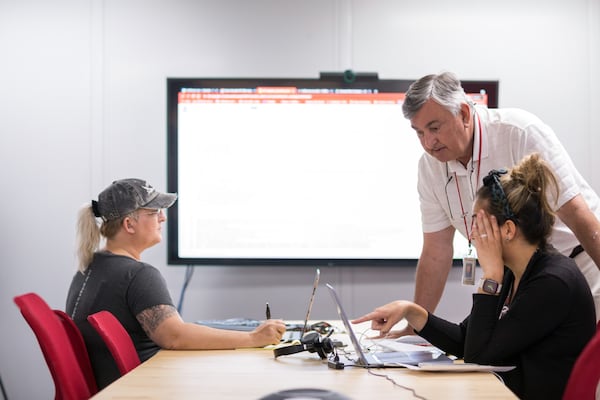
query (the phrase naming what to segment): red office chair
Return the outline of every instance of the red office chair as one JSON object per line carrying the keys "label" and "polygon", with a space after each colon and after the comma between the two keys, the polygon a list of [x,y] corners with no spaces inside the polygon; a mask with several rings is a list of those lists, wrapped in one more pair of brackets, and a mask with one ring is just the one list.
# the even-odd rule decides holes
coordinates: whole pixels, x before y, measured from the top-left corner
{"label": "red office chair", "polygon": [[19,308],[23,316],[34,332],[52,376],[55,386],[55,400],[72,400],[89,399],[92,395],[84,374],[81,369],[75,352],[71,345],[70,339],[63,325],[57,316],[44,300],[34,292],[14,297],[14,301]]}
{"label": "red office chair", "polygon": [[87,318],[90,323],[98,332],[106,344],[116,363],[121,374],[124,375],[136,367],[141,363],[138,355],[132,340],[128,333],[118,319],[112,313],[104,310],[88,316]]}
{"label": "red office chair", "polygon": [[598,360],[600,360],[600,322],[598,322],[596,333],[584,348],[576,361],[572,370],[563,396],[563,400],[594,400],[597,388],[600,381],[600,364]]}
{"label": "red office chair", "polygon": [[68,336],[78,361],[81,370],[88,384],[91,393],[94,394],[98,392],[97,385],[87,349],[86,345],[80,330],[70,316],[63,311],[54,309],[54,312],[62,323]]}

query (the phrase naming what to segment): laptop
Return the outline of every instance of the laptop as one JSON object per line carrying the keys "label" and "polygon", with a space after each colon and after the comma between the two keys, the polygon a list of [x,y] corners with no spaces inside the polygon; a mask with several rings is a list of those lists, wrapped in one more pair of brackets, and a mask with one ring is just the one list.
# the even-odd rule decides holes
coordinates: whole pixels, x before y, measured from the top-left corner
{"label": "laptop", "polygon": [[371,368],[396,367],[417,366],[422,363],[452,363],[453,360],[438,350],[393,351],[389,352],[380,351],[376,352],[365,352],[359,342],[351,324],[342,306],[338,295],[336,291],[330,284],[326,284],[336,306],[339,317],[342,321],[359,360],[348,360],[356,365]]}
{"label": "laptop", "polygon": [[319,283],[320,275],[320,269],[317,268],[313,282],[313,286],[311,294],[309,299],[307,311],[305,317],[304,323],[301,330],[292,330],[288,328],[284,334],[282,338],[282,342],[288,342],[296,340],[300,340],[307,331],[310,330],[308,324],[317,288]]}
{"label": "laptop", "polygon": [[[320,277],[320,269],[317,268],[314,278],[305,319],[302,324],[292,323],[286,323],[286,331],[282,338],[282,342],[290,342],[296,340],[300,340],[306,332],[310,330],[308,323]],[[263,322],[255,319],[241,318],[228,318],[230,319],[206,320],[196,320],[197,324],[203,325],[219,329],[245,331],[252,331]]]}

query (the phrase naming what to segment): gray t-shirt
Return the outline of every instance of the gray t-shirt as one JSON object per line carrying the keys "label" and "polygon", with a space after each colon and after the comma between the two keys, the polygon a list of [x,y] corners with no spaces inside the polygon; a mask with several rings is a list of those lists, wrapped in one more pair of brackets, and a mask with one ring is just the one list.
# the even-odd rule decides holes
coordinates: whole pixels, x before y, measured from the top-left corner
{"label": "gray t-shirt", "polygon": [[142,362],[157,353],[160,348],[146,334],[136,318],[139,313],[146,309],[159,305],[173,305],[165,280],[155,267],[128,257],[117,255],[107,252],[98,252],[84,274],[77,272],[73,279],[68,292],[65,311],[72,317],[82,333],[89,353],[99,389],[104,387],[121,376],[108,349],[101,338],[87,321],[87,316],[105,309],[115,315],[130,335]]}

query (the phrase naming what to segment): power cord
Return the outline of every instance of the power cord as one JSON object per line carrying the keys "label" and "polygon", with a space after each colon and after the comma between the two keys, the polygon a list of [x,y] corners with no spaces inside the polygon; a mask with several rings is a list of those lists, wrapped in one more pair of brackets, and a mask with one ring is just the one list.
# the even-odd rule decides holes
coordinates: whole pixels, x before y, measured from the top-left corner
{"label": "power cord", "polygon": [[179,303],[178,304],[177,309],[180,315],[182,314],[182,310],[185,293],[193,275],[194,271],[194,266],[192,265],[187,265],[186,268],[184,280],[181,292],[180,293]]}
{"label": "power cord", "polygon": [[[354,362],[348,365],[350,367],[355,367],[367,369],[367,372],[372,375],[378,377],[382,377],[391,382],[393,385],[410,392],[414,398],[422,400],[427,400],[426,398],[416,393],[416,389],[406,386],[402,385],[397,382],[387,374],[380,374],[373,372],[373,370],[367,366],[359,365]],[[334,356],[328,360],[328,367],[331,369],[335,369],[339,370],[344,369],[346,365],[339,361],[339,357],[336,350]]]}
{"label": "power cord", "polygon": [[334,344],[333,350],[329,358],[328,363],[328,368],[333,369],[340,370],[345,368],[345,364],[342,362],[340,362],[340,359],[337,350],[337,348]]}
{"label": "power cord", "polygon": [[2,397],[4,400],[8,400],[8,397],[2,380],[0,376],[0,388],[2,395]]}
{"label": "power cord", "polygon": [[[373,372],[372,368],[362,365],[358,364],[357,361],[352,360],[349,356],[350,354],[343,349],[341,353],[353,363],[348,365],[348,366],[364,368],[367,369],[368,373],[374,376],[378,377],[382,377],[391,382],[393,385],[405,390],[411,392],[414,398],[422,400],[427,400],[426,398],[416,393],[415,389],[407,386],[402,385],[397,382],[387,374],[380,374]],[[334,357],[328,361],[328,367],[334,369],[343,369],[345,366],[345,364],[340,362],[338,354],[336,348],[333,353]],[[359,342],[361,342],[365,336],[366,332],[363,332],[360,337]],[[368,351],[369,347],[364,350]]]}
{"label": "power cord", "polygon": [[422,400],[427,400],[426,398],[417,394],[414,388],[402,385],[397,382],[387,374],[378,374],[372,371],[372,369],[368,368],[368,373],[374,376],[378,377],[382,377],[391,382],[395,386],[399,387],[412,393],[413,397]]}

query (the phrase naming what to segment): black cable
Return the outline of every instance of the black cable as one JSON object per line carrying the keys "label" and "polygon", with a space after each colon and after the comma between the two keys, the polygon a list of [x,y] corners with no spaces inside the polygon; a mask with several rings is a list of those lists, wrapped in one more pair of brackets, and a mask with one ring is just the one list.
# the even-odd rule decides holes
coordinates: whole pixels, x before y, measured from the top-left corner
{"label": "black cable", "polygon": [[2,380],[0,375],[0,389],[4,400],[8,400],[8,397]]}
{"label": "black cable", "polygon": [[194,266],[192,265],[187,265],[186,267],[185,276],[183,284],[181,291],[178,305],[177,310],[181,316],[183,304],[186,289],[193,275],[194,270]]}
{"label": "black cable", "polygon": [[346,354],[348,353],[342,352],[342,353],[346,358],[352,362],[351,364],[340,363],[339,358],[336,351],[335,358],[332,359],[330,356],[329,362],[331,363],[335,362],[336,364],[338,363],[345,367],[350,367],[361,368],[366,369],[368,373],[374,376],[378,377],[382,377],[391,382],[395,386],[408,391],[414,396],[412,397],[422,400],[427,400],[426,398],[416,393],[416,389],[406,386],[402,385],[397,382],[387,374],[378,374],[374,372],[372,367],[367,366],[358,364],[356,360],[351,360]]}
{"label": "black cable", "polygon": [[371,368],[367,369],[368,373],[374,376],[378,377],[382,377],[391,382],[395,386],[399,387],[403,389],[411,392],[413,396],[414,397],[421,400],[427,400],[426,398],[417,394],[414,388],[402,385],[397,382],[387,374],[380,374],[374,373]]}
{"label": "black cable", "polygon": [[[369,366],[359,365],[357,361],[350,358],[345,350],[342,350],[342,354],[354,363],[345,366],[352,367],[359,367],[367,369],[368,373],[374,376],[382,377],[391,382],[393,385],[408,391],[412,393],[413,397],[422,400],[427,400],[426,398],[417,394],[414,388],[402,385],[397,382],[387,374],[378,374],[372,371],[373,370]],[[366,331],[361,334],[359,341],[362,346],[362,340],[366,335]],[[337,358],[337,351],[336,356]]]}

